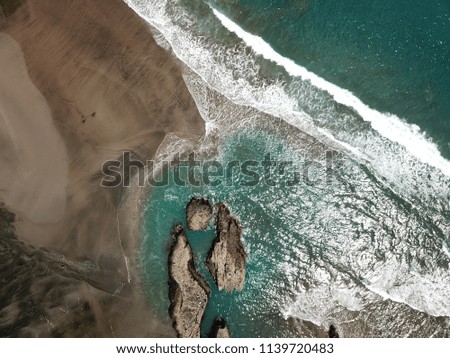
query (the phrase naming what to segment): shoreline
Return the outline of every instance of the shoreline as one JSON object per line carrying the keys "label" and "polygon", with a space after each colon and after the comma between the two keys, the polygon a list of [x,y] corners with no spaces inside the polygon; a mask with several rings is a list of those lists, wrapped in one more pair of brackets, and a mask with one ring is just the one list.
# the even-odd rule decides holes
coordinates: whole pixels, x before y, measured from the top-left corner
{"label": "shoreline", "polygon": [[[40,171],[40,160],[29,161],[25,167],[33,174],[34,183],[26,186],[19,181],[15,187],[5,185],[0,192],[0,201],[5,201],[6,207],[16,215],[15,227],[18,239],[26,245],[44,250],[79,267],[88,267],[91,272],[109,272],[102,279],[110,292],[92,290],[90,285],[80,280],[81,285],[69,289],[62,297],[81,297],[80,303],[70,301],[71,307],[66,307],[64,302],[58,302],[60,310],[47,312],[47,320],[54,326],[49,330],[45,322],[33,328],[34,335],[41,337],[53,336],[65,312],[81,310],[83,302],[88,302],[92,312],[91,329],[71,334],[107,337],[176,336],[172,328],[160,323],[153,314],[140,284],[138,253],[142,230],[142,210],[148,190],[135,185],[124,189],[104,188],[100,186],[102,162],[119,158],[123,150],[131,150],[139,159],[148,160],[154,158],[167,135],[173,133],[189,141],[204,134],[204,123],[182,78],[183,70],[172,53],[157,46],[149,25],[120,0],[112,0],[108,4],[80,1],[45,1],[29,0],[6,20],[0,18],[0,31],[7,33],[19,47],[25,62],[27,76],[42,96],[50,111],[50,128],[37,135],[25,127],[16,129],[15,138],[22,138],[26,135],[36,138],[36,142],[28,141],[31,154],[37,146],[54,152],[46,141],[39,140],[47,137],[62,141],[68,156],[59,160],[67,169],[67,175],[57,174],[51,176],[46,170]],[[39,192],[40,183],[47,183],[51,179],[62,185],[62,191],[55,196],[66,203],[51,218],[42,221],[39,216],[31,217],[26,210],[34,194]],[[21,153],[6,140],[0,165]],[[33,111],[33,104],[17,94],[8,99],[17,106],[29,106]],[[33,213],[47,213],[44,205],[49,205],[44,196],[43,202],[34,202]],[[29,328],[18,323],[12,329],[12,336],[23,336]],[[11,312],[14,308],[8,305],[0,308],[0,312]],[[9,117],[1,117],[0,123],[8,125]],[[8,137],[8,131],[1,131]],[[51,158],[50,154],[41,158]]]}
{"label": "shoreline", "polygon": [[[304,147],[313,159],[320,158],[328,145],[279,117],[261,112],[258,108],[235,103],[207,83],[199,96],[194,81],[203,81],[202,77],[177,57],[172,50],[156,44],[159,30],[153,28],[122,1],[113,0],[108,6],[63,0],[56,6],[49,0],[28,0],[29,6],[10,17],[6,26],[0,17],[0,30],[8,33],[20,47],[26,63],[27,76],[43,97],[51,112],[51,124],[55,127],[38,134],[29,129],[16,130],[20,138],[24,132],[37,142],[29,141],[31,150],[41,144],[49,153],[56,150],[40,138],[62,139],[68,157],[57,160],[60,165],[67,165],[67,175],[51,175],[34,160],[20,169],[32,169],[35,179],[29,186],[18,182],[16,187],[0,187],[0,202],[8,195],[16,199],[6,201],[7,207],[16,214],[17,233],[21,242],[33,248],[50,251],[58,263],[69,263],[76,268],[84,269],[103,282],[108,289],[99,290],[87,280],[79,280],[80,288],[71,287],[62,297],[70,297],[70,308],[65,301],[58,308],[67,311],[83,310],[87,301],[91,316],[92,330],[74,332],[102,336],[175,336],[174,330],[154,315],[147,295],[144,291],[139,270],[139,245],[142,241],[143,209],[152,188],[141,188],[135,185],[125,189],[106,189],[99,186],[101,164],[106,160],[119,158],[122,150],[130,150],[139,158],[145,160],[164,156],[163,149],[173,150],[171,135],[175,134],[195,148],[199,148],[194,141],[204,136],[205,124],[202,114],[201,94],[214,96],[217,112],[234,113],[226,110],[237,108],[245,111],[246,116],[259,116],[264,123],[260,127],[277,126],[273,119],[283,123],[284,130],[289,126],[306,141],[296,145]],[[40,184],[56,178],[65,191],[55,196],[64,200],[65,207],[46,220],[26,212],[34,205],[32,213],[42,214],[49,201],[31,201],[31,196],[39,194]],[[14,331],[17,336],[23,336],[31,330],[37,337],[53,334],[49,326],[65,318],[61,312],[49,311],[46,322]],[[306,324],[305,332],[311,330],[307,318],[303,320],[294,315],[287,319],[296,330]],[[8,142],[4,157],[0,157],[0,166],[19,152]],[[211,124],[223,128],[227,115],[211,120]],[[35,108],[31,102],[16,96],[13,102]],[[201,148],[204,152],[218,146],[209,136],[209,142],[201,141],[209,147]],[[248,125],[239,122],[229,129],[235,131]],[[0,307],[0,312],[14,312],[14,306]],[[401,308],[410,316],[410,309],[394,302],[392,306]],[[346,337],[356,329],[350,325],[346,330]],[[69,14],[79,12],[80,16],[73,20]],[[6,127],[13,121],[6,117]],[[75,297],[83,301],[76,304]]]}

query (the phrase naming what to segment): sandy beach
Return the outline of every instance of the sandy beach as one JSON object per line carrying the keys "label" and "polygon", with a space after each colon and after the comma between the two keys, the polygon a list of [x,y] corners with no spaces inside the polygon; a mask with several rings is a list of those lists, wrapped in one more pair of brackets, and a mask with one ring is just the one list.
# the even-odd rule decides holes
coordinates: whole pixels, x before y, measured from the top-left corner
{"label": "sandy beach", "polygon": [[[0,337],[205,337],[209,336],[260,337],[449,337],[450,308],[449,152],[448,61],[446,56],[448,24],[434,20],[448,18],[450,14],[438,1],[406,7],[386,1],[375,10],[356,1],[284,2],[274,7],[273,1],[97,0],[0,0]],[[103,186],[105,163],[114,161],[127,169],[131,160],[191,159],[190,153],[198,161],[183,174],[182,163],[169,172],[165,185],[137,185],[143,177],[127,170],[124,176],[132,185]],[[189,208],[194,198],[202,198],[199,208]],[[190,176],[184,185],[174,176]]]}
{"label": "sandy beach", "polygon": [[[2,245],[13,251],[17,260],[26,257],[36,264],[18,273],[11,267],[3,268],[13,274],[33,277],[18,294],[16,286],[1,294],[16,297],[0,305],[0,331],[10,336],[174,336],[174,330],[155,321],[138,283],[139,278],[135,268],[142,190],[137,187],[109,189],[100,186],[102,164],[106,161],[120,158],[124,150],[132,151],[137,158],[150,160],[168,132],[190,140],[203,134],[204,124],[182,79],[181,67],[173,57],[154,42],[149,26],[120,0],[102,1],[64,1],[29,0],[13,11],[2,11],[0,18],[0,64],[2,68],[0,79],[0,200],[15,217],[14,223],[17,240],[11,249],[11,242],[2,241]],[[40,303],[36,321],[30,322],[19,319],[23,305],[31,297]],[[37,275],[32,273],[36,265],[42,268]],[[79,314],[90,316],[80,322]]]}

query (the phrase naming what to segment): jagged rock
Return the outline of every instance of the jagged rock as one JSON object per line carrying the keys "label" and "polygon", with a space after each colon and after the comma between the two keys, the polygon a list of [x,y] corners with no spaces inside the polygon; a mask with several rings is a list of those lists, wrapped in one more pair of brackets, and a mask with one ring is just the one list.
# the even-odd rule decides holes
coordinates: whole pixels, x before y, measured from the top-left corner
{"label": "jagged rock", "polygon": [[209,335],[210,338],[230,338],[230,335],[225,321],[221,317],[217,317],[214,322],[211,331]]}
{"label": "jagged rock", "polygon": [[235,289],[241,291],[244,285],[245,275],[246,253],[241,239],[242,229],[237,218],[231,215],[227,206],[223,202],[217,206],[216,231],[217,236],[209,253],[207,259],[206,264],[217,285],[220,290],[224,289],[231,292]]}
{"label": "jagged rock", "polygon": [[337,331],[336,327],[334,325],[330,325],[330,327],[328,333],[329,338],[339,338],[339,333]]}
{"label": "jagged rock", "polygon": [[216,338],[230,338],[229,332],[227,327],[226,324],[223,328],[219,328],[217,332]]}
{"label": "jagged rock", "polygon": [[223,318],[221,317],[216,317],[216,318],[211,329],[208,336],[210,338],[230,338],[230,333],[228,330],[227,324]]}
{"label": "jagged rock", "polygon": [[173,321],[173,325],[179,336],[183,338],[189,338],[200,337],[200,331],[202,318],[210,295],[210,289],[204,278],[200,275],[195,267],[192,250],[189,244],[182,225],[178,225],[173,229],[172,234],[173,243],[170,250],[169,261],[169,293],[170,305],[169,312]]}
{"label": "jagged rock", "polygon": [[207,199],[203,198],[193,197],[190,201],[187,206],[186,211],[186,215],[187,223],[189,230],[193,230],[195,231],[208,229],[207,228],[212,215],[212,207]]}

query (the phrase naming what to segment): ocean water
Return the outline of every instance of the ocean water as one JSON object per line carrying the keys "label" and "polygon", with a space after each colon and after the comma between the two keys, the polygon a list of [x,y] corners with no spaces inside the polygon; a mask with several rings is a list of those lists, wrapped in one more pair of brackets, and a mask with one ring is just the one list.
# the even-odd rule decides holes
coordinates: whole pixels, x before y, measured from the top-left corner
{"label": "ocean water", "polygon": [[224,1],[212,0],[213,6],[251,33],[261,37],[272,46],[277,53],[293,60],[326,80],[351,91],[368,106],[382,112],[393,113],[409,123],[414,123],[436,143],[443,157],[450,158],[450,2],[438,0],[425,1],[413,0],[401,0],[397,1],[379,0],[364,1],[348,0],[343,1],[323,0],[262,1],[258,0]]}
{"label": "ocean water", "polygon": [[[159,150],[158,159],[166,158],[178,151],[195,151],[204,160],[216,159],[225,165],[232,160],[262,160],[267,152],[280,160],[290,160],[302,178],[295,186],[286,186],[286,175],[278,175],[275,184],[241,185],[246,179],[241,175],[222,185],[178,186],[171,182],[166,186],[151,189],[145,212],[140,267],[150,305],[162,320],[168,321],[167,262],[171,228],[177,223],[185,223],[184,208],[192,195],[204,195],[214,202],[226,201],[242,223],[248,259],[246,282],[243,292],[230,294],[217,291],[203,261],[214,237],[213,223],[205,233],[187,232],[199,269],[213,289],[201,330],[206,334],[215,316],[224,316],[234,337],[318,335],[333,322],[344,336],[447,336],[449,331],[450,303],[450,215],[449,108],[450,10],[447,2],[373,1],[364,4],[354,1],[209,1],[166,1],[128,0],[128,4],[161,33],[157,38],[162,46],[170,47],[191,72],[185,74],[185,81],[206,123],[207,133],[199,143],[189,143],[172,135]],[[334,156],[330,170],[328,159],[331,152]]]}

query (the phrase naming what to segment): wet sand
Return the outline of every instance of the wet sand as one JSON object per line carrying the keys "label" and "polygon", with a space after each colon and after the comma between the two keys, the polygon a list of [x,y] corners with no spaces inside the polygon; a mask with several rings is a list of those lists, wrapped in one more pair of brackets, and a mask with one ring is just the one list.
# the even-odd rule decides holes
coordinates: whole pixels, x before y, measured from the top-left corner
{"label": "wet sand", "polygon": [[[16,295],[14,300],[0,300],[0,334],[11,336],[175,336],[173,328],[159,324],[152,315],[151,306],[142,293],[135,261],[140,228],[140,213],[143,190],[134,186],[130,188],[104,188],[100,186],[102,164],[106,161],[120,158],[124,150],[131,150],[135,157],[144,160],[151,159],[168,133],[174,133],[183,138],[194,139],[203,134],[204,124],[182,78],[181,68],[172,55],[155,44],[148,25],[119,0],[100,1],[30,0],[12,13],[0,12],[0,63],[3,69],[0,81],[0,200],[15,216],[15,240],[2,236],[0,242],[4,248],[0,255],[34,263],[13,274],[14,267],[2,266],[0,276],[5,277],[21,276],[0,290],[1,298]],[[35,319],[24,320],[24,302],[30,302],[30,296],[41,305],[27,305],[26,312]],[[26,282],[26,291],[20,282]]]}

